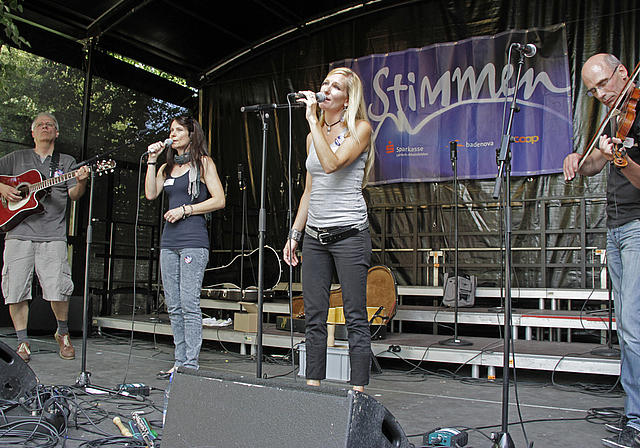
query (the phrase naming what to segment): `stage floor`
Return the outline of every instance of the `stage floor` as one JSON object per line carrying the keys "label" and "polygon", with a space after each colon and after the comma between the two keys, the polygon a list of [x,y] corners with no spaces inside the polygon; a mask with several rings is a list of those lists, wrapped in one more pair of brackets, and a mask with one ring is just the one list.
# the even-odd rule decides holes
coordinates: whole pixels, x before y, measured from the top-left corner
{"label": "stage floor", "polygon": [[[121,330],[103,329],[103,334],[88,339],[83,369],[82,339],[77,337],[72,340],[76,349],[76,360],[64,361],[57,354],[57,345],[52,336],[31,336],[32,359],[29,365],[43,386],[73,386],[81,372],[91,372],[90,385],[111,389],[123,383],[143,383],[153,388],[144,402],[130,398],[78,394],[77,401],[86,414],[78,417],[78,429],[72,422],[65,447],[78,448],[84,443],[120,433],[112,421],[117,415],[127,423],[131,418],[131,411],[142,412],[161,436],[163,392],[168,382],[156,378],[156,373],[172,366],[172,342],[169,336],[136,333],[131,344],[130,334]],[[417,366],[417,360],[403,360],[401,351],[393,358],[380,359],[383,373],[373,374],[366,392],[382,403],[394,415],[415,447],[422,446],[422,434],[437,428],[470,428],[468,447],[493,447],[488,437],[491,432],[500,432],[502,423],[502,400],[501,369],[496,369],[498,381],[471,377],[471,366],[430,362]],[[509,431],[516,447],[527,447],[522,426],[517,423],[522,419],[528,442],[534,442],[536,447],[600,447],[600,438],[610,436],[603,425],[605,421],[595,409],[623,407],[624,398],[613,375],[583,374],[519,369],[516,373],[518,387],[510,386]],[[225,350],[224,342],[206,341],[201,356],[201,369],[235,375],[256,376],[257,366],[251,356]],[[264,354],[270,359],[261,366],[263,375],[294,381],[291,364],[286,362],[284,349],[267,347]],[[0,328],[0,340],[14,349],[17,343],[11,328]],[[192,416],[202,420],[202,429],[210,434],[211,446],[215,446],[215,425],[207,421],[207,416]],[[265,447],[287,446],[284,441],[265,441]],[[216,406],[233,406],[233,403],[218,403],[212,396],[212,414]],[[280,420],[274,409],[272,425],[290,424]],[[340,382],[324,382],[341,389],[348,386]],[[100,434],[93,424],[106,433]],[[61,442],[49,446],[62,447]],[[295,381],[304,383],[298,376]],[[5,446],[1,437],[0,446]]]}

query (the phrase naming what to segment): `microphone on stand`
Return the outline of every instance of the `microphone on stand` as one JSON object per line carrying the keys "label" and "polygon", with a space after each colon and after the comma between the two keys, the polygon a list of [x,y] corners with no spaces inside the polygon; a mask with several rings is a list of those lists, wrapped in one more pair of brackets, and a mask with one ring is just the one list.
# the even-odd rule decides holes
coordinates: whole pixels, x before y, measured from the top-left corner
{"label": "microphone on stand", "polygon": [[[165,149],[168,149],[173,144],[173,140],[171,138],[167,138],[164,142]],[[153,150],[148,150],[145,154],[149,154],[157,152]]]}
{"label": "microphone on stand", "polygon": [[515,49],[519,51],[524,54],[525,57],[529,57],[530,58],[534,56],[537,52],[537,47],[533,44],[530,43],[525,45],[517,43],[516,43],[511,44],[515,47]]}
{"label": "microphone on stand", "polygon": [[244,174],[243,164],[238,164],[238,177],[239,187],[240,191],[243,191],[245,189],[245,185]]}
{"label": "microphone on stand", "polygon": [[[296,102],[295,103],[286,105],[279,105],[274,103],[251,105],[253,106],[244,106],[240,108],[241,113],[270,111],[276,109],[291,107],[302,107],[306,106],[302,103]],[[288,98],[297,99],[304,98],[304,94],[294,92],[288,94]],[[322,102],[326,100],[326,97],[323,93],[319,92],[315,94],[317,102]]]}
{"label": "microphone on stand", "polygon": [[[298,92],[288,93],[288,98],[291,98],[295,100],[305,98],[305,94]],[[326,95],[320,92],[318,92],[315,94],[317,102],[322,102],[326,100]]]}

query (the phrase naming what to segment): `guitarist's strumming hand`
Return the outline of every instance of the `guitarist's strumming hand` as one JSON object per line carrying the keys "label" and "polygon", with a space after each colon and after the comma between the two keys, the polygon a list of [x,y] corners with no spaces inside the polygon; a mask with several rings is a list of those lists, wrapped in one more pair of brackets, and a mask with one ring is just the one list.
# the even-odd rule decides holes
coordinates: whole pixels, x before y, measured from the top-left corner
{"label": "guitarist's strumming hand", "polygon": [[22,200],[23,198],[20,193],[20,191],[13,187],[9,185],[0,182],[0,195],[2,198],[3,202],[16,202]]}

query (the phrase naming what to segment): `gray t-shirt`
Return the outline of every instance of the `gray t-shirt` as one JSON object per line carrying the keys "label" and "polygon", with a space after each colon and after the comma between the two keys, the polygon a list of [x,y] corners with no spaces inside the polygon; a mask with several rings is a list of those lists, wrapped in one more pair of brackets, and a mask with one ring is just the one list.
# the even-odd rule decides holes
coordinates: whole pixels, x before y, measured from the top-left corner
{"label": "gray t-shirt", "polygon": [[[74,177],[51,187],[51,193],[47,195],[40,201],[44,208],[44,212],[29,216],[6,234],[6,239],[14,239],[43,242],[54,241],[66,241],[67,234],[66,227],[66,209],[68,197],[68,189],[76,185],[77,181]],[[47,156],[43,162],[34,149],[23,149],[8,154],[0,159],[0,175],[19,175],[29,170],[35,169],[39,171],[44,179],[50,178],[50,168],[51,156]],[[71,155],[60,154],[57,170],[55,176],[69,172],[71,167],[76,164],[75,160]]]}

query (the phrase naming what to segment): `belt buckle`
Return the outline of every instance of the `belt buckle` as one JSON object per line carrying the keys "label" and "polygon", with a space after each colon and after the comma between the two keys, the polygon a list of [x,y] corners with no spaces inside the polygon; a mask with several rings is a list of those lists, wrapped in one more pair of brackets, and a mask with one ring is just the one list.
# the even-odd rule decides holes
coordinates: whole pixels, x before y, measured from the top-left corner
{"label": "belt buckle", "polygon": [[332,237],[331,233],[325,231],[321,233],[319,231],[318,236],[318,240],[321,244],[325,245],[331,243],[331,237]]}

